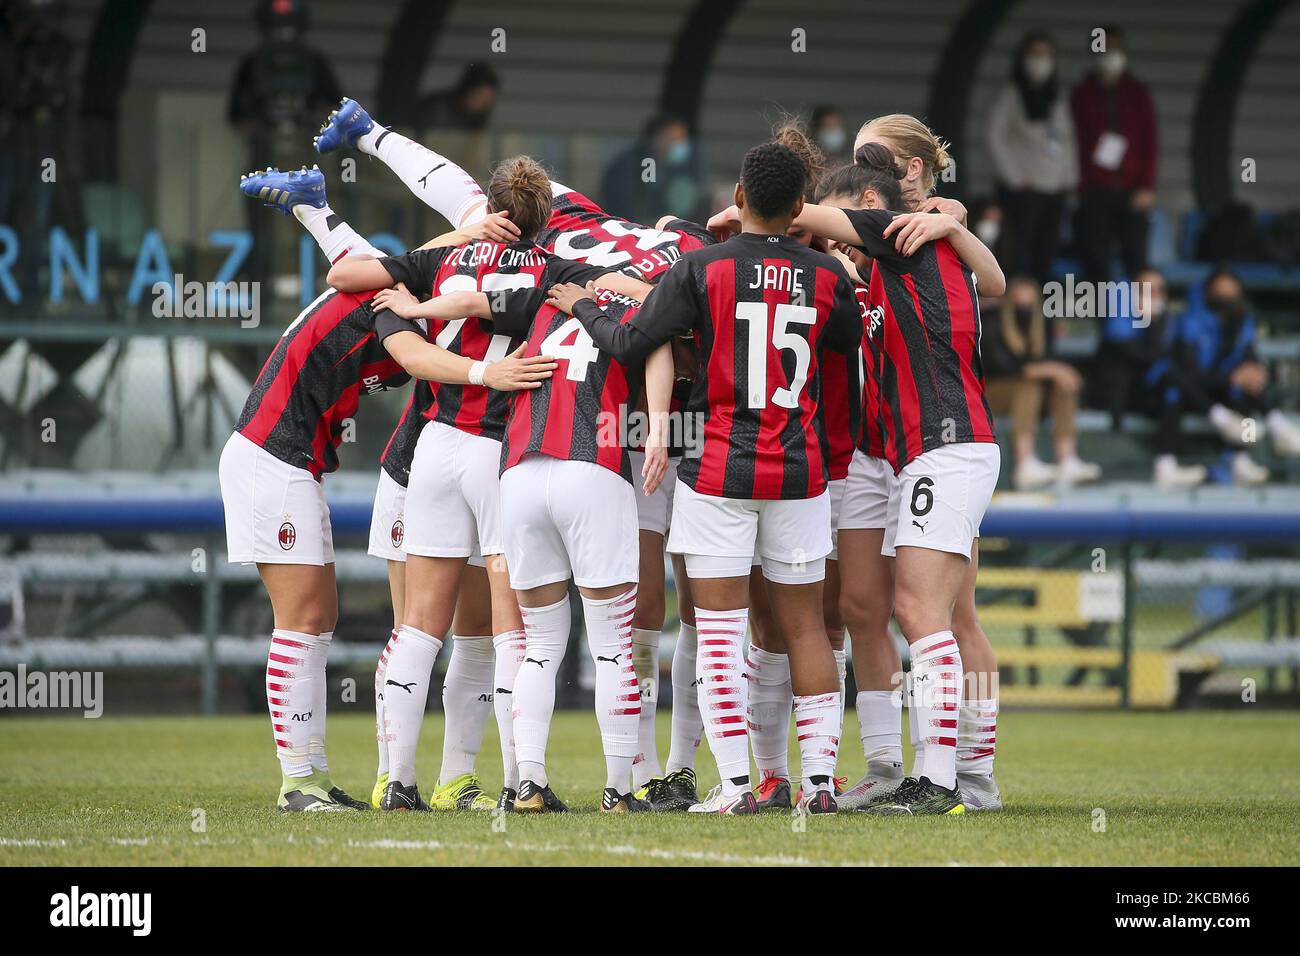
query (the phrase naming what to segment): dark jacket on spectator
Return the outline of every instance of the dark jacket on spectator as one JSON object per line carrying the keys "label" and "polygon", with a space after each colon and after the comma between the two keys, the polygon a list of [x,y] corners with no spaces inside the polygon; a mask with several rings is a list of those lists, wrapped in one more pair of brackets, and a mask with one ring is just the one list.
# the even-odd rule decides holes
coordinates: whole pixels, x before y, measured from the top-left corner
{"label": "dark jacket on spectator", "polygon": [[[1080,189],[1155,189],[1157,157],[1157,120],[1151,95],[1146,84],[1125,71],[1113,86],[1106,86],[1095,73],[1085,77],[1074,90],[1071,102],[1075,125],[1075,136],[1079,155]],[[1110,170],[1095,165],[1093,156],[1098,140],[1109,129],[1126,139],[1127,147],[1118,168]]]}

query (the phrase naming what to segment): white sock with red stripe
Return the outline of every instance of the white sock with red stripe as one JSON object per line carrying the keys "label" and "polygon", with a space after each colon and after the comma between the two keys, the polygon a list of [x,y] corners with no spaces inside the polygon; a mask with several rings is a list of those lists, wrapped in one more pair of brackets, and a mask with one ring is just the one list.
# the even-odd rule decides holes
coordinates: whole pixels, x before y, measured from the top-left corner
{"label": "white sock with red stripe", "polygon": [[606,787],[613,787],[621,794],[629,791],[633,764],[637,753],[641,710],[641,692],[633,661],[631,621],[635,610],[637,588],[633,584],[623,594],[607,599],[582,598],[589,650],[595,665],[595,706],[607,768]]}
{"label": "white sock with red stripe", "polygon": [[696,754],[702,739],[703,725],[698,701],[697,654],[698,635],[694,625],[681,623],[673,654],[671,673],[673,691],[670,748],[665,769],[669,774],[682,769],[694,769]]}
{"label": "white sock with red stripe", "polygon": [[900,775],[902,766],[901,719],[901,690],[889,691],[862,691],[857,694],[856,704],[863,750],[867,763],[867,773],[894,777]]}
{"label": "white sock with red stripe", "polygon": [[317,640],[317,636],[278,628],[273,630],[269,648],[266,675],[267,698],[277,752],[284,776],[297,778],[310,777],[312,772],[309,715],[314,704],[315,682],[309,668],[307,659],[310,650]]}
{"label": "white sock with red stripe", "polygon": [[788,745],[791,711],[793,699],[788,655],[767,651],[751,644],[747,652],[746,673],[748,688],[748,729],[754,761],[760,773],[760,781],[773,777],[789,779],[788,758]]}
{"label": "white sock with red stripe", "polygon": [[438,783],[445,784],[463,774],[472,773],[481,747],[488,717],[492,711],[494,656],[491,636],[454,636],[452,650],[443,686],[443,703],[445,718],[442,761]]}
{"label": "white sock with red stripe", "polygon": [[358,138],[357,147],[360,151],[376,157],[386,164],[418,199],[443,216],[456,228],[481,218],[482,212],[467,220],[466,215],[475,205],[484,203],[485,197],[479,185],[469,173],[447,158],[400,134],[376,125],[367,133]]}
{"label": "white sock with red stripe", "polygon": [[385,713],[389,728],[389,781],[408,786],[416,784],[415,757],[424,718],[430,679],[434,663],[442,646],[442,640],[405,624],[400,627],[389,659],[385,682]]}
{"label": "white sock with red stripe", "polygon": [[314,771],[328,775],[329,769],[326,754],[326,724],[328,691],[326,663],[334,631],[321,633],[309,646],[306,657],[308,670],[312,678],[313,703],[308,721],[310,763]]}
{"label": "white sock with red stripe", "polygon": [[982,700],[967,700],[962,703],[959,713],[956,765],[959,773],[992,775],[996,744],[996,729],[998,714],[998,702],[996,698]]}
{"label": "white sock with red stripe", "polygon": [[377,777],[387,774],[389,770],[388,752],[389,732],[384,705],[384,684],[388,661],[397,637],[397,629],[390,631],[390,637],[378,659],[374,679],[376,726],[376,737],[378,749],[378,758]]}
{"label": "white sock with red stripe", "polygon": [[802,783],[805,797],[816,789],[830,790],[836,766],[841,729],[840,719],[841,715],[839,694],[831,693],[794,697],[794,713],[799,746]]}
{"label": "white sock with red stripe", "polygon": [[697,676],[701,693],[700,707],[708,740],[722,779],[724,796],[732,796],[749,786],[749,750],[746,724],[747,682],[744,678],[744,662],[743,643],[748,621],[748,608],[714,611],[696,608],[696,625],[698,632]]}
{"label": "white sock with red stripe", "polygon": [[549,784],[545,766],[545,754],[554,707],[556,675],[566,652],[571,626],[571,610],[568,595],[550,606],[531,608],[521,607],[526,640],[524,658],[515,680],[513,723],[516,752],[521,779],[528,779],[541,786]]}
{"label": "white sock with red stripe", "polygon": [[513,724],[513,712],[517,675],[525,653],[525,631],[513,630],[494,636],[493,641],[495,656],[493,683],[493,707],[497,723],[501,747],[504,775],[504,786],[511,789],[517,789],[520,780],[516,754]]}
{"label": "white sock with red stripe", "polygon": [[956,783],[956,749],[957,723],[963,671],[958,645],[950,629],[925,636],[911,645],[911,664],[914,684],[913,697],[921,745],[915,774],[950,790]]}
{"label": "white sock with red stripe", "polygon": [[633,662],[640,690],[641,710],[638,726],[638,746],[632,773],[634,790],[638,789],[651,779],[662,776],[662,770],[657,751],[656,723],[659,676],[659,648],[661,632],[657,630],[633,628],[632,633]]}
{"label": "white sock with red stripe", "polygon": [[311,235],[331,264],[349,255],[377,258],[387,255],[357,233],[327,205],[317,208],[304,204],[293,207],[293,214]]}

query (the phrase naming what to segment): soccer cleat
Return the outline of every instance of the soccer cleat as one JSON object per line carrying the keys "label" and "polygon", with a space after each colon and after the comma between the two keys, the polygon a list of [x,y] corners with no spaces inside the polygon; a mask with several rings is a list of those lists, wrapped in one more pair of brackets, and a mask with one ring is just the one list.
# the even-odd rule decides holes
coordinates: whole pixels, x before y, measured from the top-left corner
{"label": "soccer cleat", "polygon": [[960,773],[956,777],[963,804],[967,812],[981,812],[1002,810],[1003,805],[999,789],[992,774]]}
{"label": "soccer cleat", "polygon": [[403,812],[413,811],[428,812],[432,808],[420,798],[418,787],[414,784],[403,786],[398,781],[391,781],[386,787],[381,802],[380,809],[384,811]]}
{"label": "soccer cleat", "polygon": [[[831,778],[833,796],[838,800],[843,793],[848,781],[847,776],[836,776]],[[796,792],[794,800],[795,805],[800,804],[804,798],[804,792],[801,784]]]}
{"label": "soccer cleat", "polygon": [[965,811],[960,792],[956,788],[948,789],[934,783],[927,777],[921,777],[914,785],[905,789],[902,785],[888,798],[873,802],[859,811],[869,814],[887,816],[947,815],[962,815]]}
{"label": "soccer cleat", "polygon": [[[299,785],[298,777],[284,781],[277,802],[277,807],[280,812],[343,812],[348,808],[333,801],[329,794],[313,783],[303,782]],[[304,782],[312,778],[302,778]]]}
{"label": "soccer cleat", "polygon": [[313,144],[317,152],[324,154],[343,147],[355,148],[358,139],[373,128],[374,122],[364,108],[352,98],[344,98],[337,109],[331,112],[323,123],[317,136],[313,137]]}
{"label": "soccer cleat", "polygon": [[517,793],[515,789],[504,786],[496,804],[496,810],[503,812],[514,812]]}
{"label": "soccer cleat", "polygon": [[891,777],[869,773],[856,784],[842,793],[838,799],[839,808],[848,811],[857,810],[877,798],[888,796],[902,784],[903,780],[901,776]]}
{"label": "soccer cleat", "polygon": [[371,799],[371,806],[376,809],[380,809],[383,795],[388,783],[388,773],[379,774],[372,790]]}
{"label": "soccer cleat", "polygon": [[490,811],[497,805],[485,795],[478,779],[473,773],[466,773],[455,778],[447,784],[437,786],[431,795],[429,801],[431,808],[435,810],[475,810]]}
{"label": "soccer cleat", "polygon": [[681,768],[670,773],[658,783],[662,784],[644,795],[636,794],[649,802],[653,810],[660,812],[684,811],[699,802],[696,787],[696,779],[693,770],[689,768]]}
{"label": "soccer cleat", "polygon": [[776,809],[788,810],[792,807],[790,782],[787,778],[772,776],[764,779],[754,791],[757,809],[761,811]]}
{"label": "soccer cleat", "polygon": [[898,800],[905,799],[908,794],[918,786],[919,782],[915,777],[905,777],[894,787],[886,792],[882,792],[871,797],[864,803],[855,809],[859,812],[867,812],[871,807]]}
{"label": "soccer cleat", "polygon": [[799,812],[806,814],[834,814],[838,812],[837,802],[831,791],[818,789],[806,797],[801,797],[797,805]]}
{"label": "soccer cleat", "polygon": [[352,797],[340,788],[335,786],[330,788],[327,792],[330,797],[335,803],[347,808],[355,810],[369,810],[370,806],[366,802]]}
{"label": "soccer cleat", "polygon": [[514,800],[514,811],[520,813],[559,813],[568,812],[569,808],[556,796],[549,786],[541,786],[530,780],[523,780],[520,784]]}
{"label": "soccer cleat", "polygon": [[724,795],[722,785],[718,784],[710,791],[704,800],[689,807],[688,813],[713,813],[725,815],[752,815],[757,813],[759,809],[755,796],[750,790],[746,789],[729,796]]}
{"label": "soccer cleat", "polygon": [[239,187],[246,196],[260,200],[267,206],[289,215],[295,206],[308,205],[319,209],[326,205],[324,174],[316,167],[309,169],[303,167],[298,170],[285,172],[268,167],[265,171],[255,171],[241,176]]}
{"label": "soccer cleat", "polygon": [[614,788],[605,788],[602,794],[600,809],[602,813],[625,814],[635,812],[647,812],[652,809],[649,803],[636,797],[632,793],[621,794]]}
{"label": "soccer cleat", "polygon": [[668,782],[661,777],[652,777],[631,793],[638,800],[642,800],[649,804],[654,804],[656,800],[662,800],[668,796]]}

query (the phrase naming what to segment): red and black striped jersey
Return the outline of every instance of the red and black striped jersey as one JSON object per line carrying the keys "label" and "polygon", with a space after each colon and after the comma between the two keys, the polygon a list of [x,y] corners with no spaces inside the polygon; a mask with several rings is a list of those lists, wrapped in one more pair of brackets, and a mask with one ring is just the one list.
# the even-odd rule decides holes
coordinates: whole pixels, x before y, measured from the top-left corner
{"label": "red and black striped jersey", "polygon": [[426,420],[425,413],[433,402],[431,382],[417,380],[395,429],[388,441],[380,458],[381,467],[402,487],[407,487],[409,480],[409,472],[416,444]]}
{"label": "red and black striped jersey", "polygon": [[881,210],[844,210],[862,239],[862,248],[874,260],[868,293],[869,304],[883,308],[882,359],[880,363],[880,391],[885,429],[885,456],[897,471],[923,453],[953,443],[996,441],[993,419],[986,401],[980,349],[981,323],[975,279],[947,239],[928,243],[909,257],[902,257],[881,233],[894,214]]}
{"label": "red and black striped jersey", "polygon": [[561,258],[602,266],[653,283],[687,252],[712,244],[715,240],[704,227],[686,220],[674,219],[662,230],[634,223],[612,215],[581,193],[569,191],[553,197],[551,217],[535,241]]}
{"label": "red and black striped jersey", "polygon": [[384,336],[405,329],[425,335],[423,324],[400,318],[387,309],[375,314],[370,305],[374,292],[352,294],[329,290],[310,304],[285,331],[255,381],[235,429],[282,461],[310,471],[315,477],[338,469],[337,451],[345,421],[355,413],[361,396],[406,384],[410,377],[382,346]]}
{"label": "red and black striped jersey", "polygon": [[810,498],[823,493],[827,479],[827,441],[818,409],[822,394],[820,354],[824,345],[849,355],[857,349],[861,335],[859,313],[849,278],[836,260],[787,237],[744,233],[725,242],[688,254],[660,280],[637,315],[623,324],[585,312],[582,317],[596,344],[622,361],[633,361],[674,336],[694,333],[700,361],[686,412],[703,420],[702,439],[686,452],[677,476],[700,494],[745,499]]}
{"label": "red and black striped jersey", "polygon": [[[515,291],[528,292],[529,317],[541,307],[547,290],[556,282],[585,282],[615,270],[563,260],[528,242],[500,243],[477,239],[460,246],[418,250],[402,256],[379,259],[395,282],[404,283],[413,294],[435,296],[467,291],[489,293]],[[509,395],[484,386],[433,383],[434,400],[424,417],[479,435],[501,440],[508,411]],[[527,326],[508,335],[492,321],[472,317],[430,323],[429,338],[438,345],[469,359],[491,361],[505,357],[522,343]]]}
{"label": "red and black striped jersey", "polygon": [[883,352],[883,308],[871,303],[867,284],[856,284],[855,293],[863,323],[862,345],[860,350],[862,395],[861,400],[861,429],[858,447],[866,456],[885,458],[885,405],[882,401],[880,385],[880,369]]}
{"label": "red and black striped jersey", "polygon": [[[511,403],[502,456],[503,472],[530,454],[541,454],[564,460],[593,462],[632,480],[625,438],[634,423],[628,415],[637,402],[643,379],[643,368],[640,362],[628,368],[597,347],[580,320],[550,306],[543,306],[533,319],[524,356],[547,355],[555,357],[559,367],[537,389],[518,391]],[[592,309],[620,323],[630,320],[641,306],[639,300],[601,289],[593,300],[580,300],[575,310]]]}
{"label": "red and black striped jersey", "polygon": [[860,349],[856,349],[849,355],[826,349],[820,356],[822,394],[819,406],[827,441],[827,462],[828,480],[835,481],[846,478],[853,453],[858,444],[862,427],[862,361]]}

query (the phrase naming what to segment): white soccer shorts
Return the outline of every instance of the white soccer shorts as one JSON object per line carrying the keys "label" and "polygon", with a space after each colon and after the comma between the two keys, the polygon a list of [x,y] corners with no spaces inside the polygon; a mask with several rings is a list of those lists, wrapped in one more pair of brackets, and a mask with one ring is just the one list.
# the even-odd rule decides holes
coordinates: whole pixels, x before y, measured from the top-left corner
{"label": "white soccer shorts", "polygon": [[232,563],[296,564],[321,566],[335,562],[329,509],[323,486],[310,472],[282,461],[241,434],[235,432],[225,444],[219,463],[219,480],[225,515],[228,561]]}
{"label": "white soccer shorts", "polygon": [[756,554],[760,557],[765,577],[778,583],[800,584],[824,580],[825,557],[832,551],[830,493],[807,499],[739,499],[699,494],[679,479],[674,494],[674,506],[667,551],[684,555],[688,577],[737,577],[749,575]]}
{"label": "white soccer shorts", "polygon": [[892,466],[885,459],[869,456],[859,451],[854,452],[844,490],[837,526],[837,530],[862,529],[885,529],[888,525],[890,493],[896,479]]}
{"label": "white soccer shorts", "polygon": [[590,462],[562,460],[532,453],[501,475],[502,514],[506,557],[512,588],[524,590],[572,578],[579,587],[601,588],[639,580],[638,520],[633,487],[614,471]]}
{"label": "white soccer shorts", "polygon": [[494,439],[471,434],[443,423],[430,421],[422,429],[413,456],[405,505],[403,550],[409,555],[433,557],[469,557],[502,553],[499,468],[502,444]]}
{"label": "white soccer shorts", "polygon": [[638,518],[638,526],[640,530],[666,535],[671,524],[673,493],[676,483],[676,461],[670,457],[667,471],[660,485],[652,495],[646,496],[643,491],[643,481],[641,474],[645,459],[644,452],[630,449],[629,454]]}
{"label": "white soccer shorts", "polygon": [[959,554],[968,558],[997,483],[1001,459],[998,445],[990,442],[967,442],[948,445],[922,454],[906,465],[898,475],[891,493],[889,517],[882,547],[882,555],[895,557],[898,547],[909,546]]}

